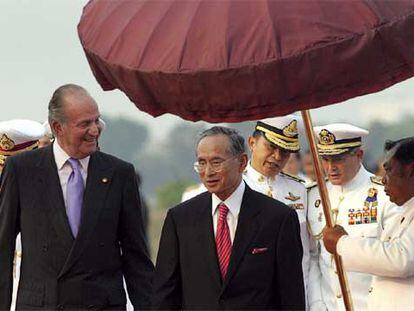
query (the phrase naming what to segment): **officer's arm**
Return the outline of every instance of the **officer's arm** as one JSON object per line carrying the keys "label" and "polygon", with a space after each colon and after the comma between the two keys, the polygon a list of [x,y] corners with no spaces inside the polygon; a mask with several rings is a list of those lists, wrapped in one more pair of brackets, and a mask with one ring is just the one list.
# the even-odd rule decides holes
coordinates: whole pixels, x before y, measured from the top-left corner
{"label": "officer's arm", "polygon": [[382,241],[378,239],[344,236],[338,241],[337,248],[338,254],[342,257],[346,270],[373,274],[378,276],[397,277],[404,278],[414,275],[414,244],[414,227],[412,222],[399,236],[389,241]]}

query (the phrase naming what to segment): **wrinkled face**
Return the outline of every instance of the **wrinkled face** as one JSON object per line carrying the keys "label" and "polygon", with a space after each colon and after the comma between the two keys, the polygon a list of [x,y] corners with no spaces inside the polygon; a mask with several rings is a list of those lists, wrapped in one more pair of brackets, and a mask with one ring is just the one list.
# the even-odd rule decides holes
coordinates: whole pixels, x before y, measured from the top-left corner
{"label": "wrinkled face", "polygon": [[253,168],[263,175],[269,177],[273,177],[280,173],[285,166],[290,156],[290,152],[284,149],[278,147],[272,144],[261,135],[253,138],[253,136],[249,137],[249,146],[252,153],[251,158],[251,164]]}
{"label": "wrinkled face", "polygon": [[323,167],[330,182],[334,185],[344,185],[350,181],[355,177],[358,172],[360,168],[363,155],[363,152],[360,148],[352,153],[347,153],[339,155],[331,156],[322,156],[322,161]]}
{"label": "wrinkled face", "polygon": [[80,92],[76,92],[76,93],[65,96],[64,111],[67,120],[63,123],[54,120],[51,126],[54,128],[58,142],[64,151],[70,156],[74,158],[81,159],[90,155],[97,150],[97,143],[101,130],[101,125],[99,121],[100,114],[96,102],[87,94]]}
{"label": "wrinkled face", "polygon": [[[228,137],[224,135],[216,135],[203,138],[198,144],[196,153],[197,155],[197,161],[205,167],[205,170],[199,172],[200,179],[210,193],[214,193],[222,200],[227,199],[236,189],[242,180],[242,174],[247,164],[247,155],[233,156],[230,151],[230,142]],[[218,171],[212,169],[211,163],[221,163],[220,169]]]}
{"label": "wrinkled face", "polygon": [[384,189],[385,193],[390,197],[390,201],[400,206],[410,199],[412,196],[413,176],[410,180],[410,175],[413,175],[413,170],[414,165],[409,165],[403,166],[400,162],[393,158],[386,159],[384,163],[385,174],[382,180],[384,184]]}

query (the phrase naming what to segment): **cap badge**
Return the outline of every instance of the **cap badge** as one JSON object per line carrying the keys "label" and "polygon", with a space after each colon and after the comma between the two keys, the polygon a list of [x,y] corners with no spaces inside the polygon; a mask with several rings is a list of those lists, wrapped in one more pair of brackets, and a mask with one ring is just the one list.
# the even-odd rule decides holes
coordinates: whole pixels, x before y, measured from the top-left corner
{"label": "cap badge", "polygon": [[6,136],[8,135],[4,134],[3,134],[0,139],[0,148],[6,151],[12,150],[15,146],[15,144],[13,140]]}
{"label": "cap badge", "polygon": [[320,144],[325,145],[330,145],[334,144],[335,140],[335,138],[334,134],[333,134],[327,130],[323,128],[319,134],[319,138]]}
{"label": "cap badge", "polygon": [[283,134],[288,137],[293,137],[297,135],[298,133],[297,125],[297,121],[296,120],[292,120],[287,126],[283,128]]}

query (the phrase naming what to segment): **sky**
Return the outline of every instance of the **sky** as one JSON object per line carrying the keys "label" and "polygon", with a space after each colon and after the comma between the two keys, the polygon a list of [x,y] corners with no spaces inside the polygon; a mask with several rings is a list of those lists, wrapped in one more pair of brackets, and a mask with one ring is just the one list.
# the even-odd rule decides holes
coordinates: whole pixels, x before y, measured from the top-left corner
{"label": "sky", "polygon": [[[143,122],[150,127],[151,137],[156,140],[166,135],[159,131],[160,125],[166,129],[183,120],[175,116],[167,115],[156,118],[138,110],[121,91],[103,92],[91,73],[77,34],[77,25],[87,0],[0,0],[0,105],[1,109],[0,120],[23,118],[44,121],[47,117],[47,105],[53,91],[59,86],[66,83],[76,83],[85,87],[98,102],[102,114],[113,117],[120,116]],[[356,98],[343,103],[317,109],[311,111],[314,123],[341,122],[351,122],[362,127],[375,119],[395,123],[403,116],[414,115],[413,102],[414,79],[413,78],[380,92]]]}

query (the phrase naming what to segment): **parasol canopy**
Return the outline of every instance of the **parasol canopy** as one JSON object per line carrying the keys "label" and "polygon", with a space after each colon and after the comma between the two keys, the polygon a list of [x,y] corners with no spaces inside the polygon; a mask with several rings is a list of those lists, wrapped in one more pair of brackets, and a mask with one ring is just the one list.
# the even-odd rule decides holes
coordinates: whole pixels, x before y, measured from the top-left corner
{"label": "parasol canopy", "polygon": [[294,111],[313,108],[339,102],[357,96],[381,90],[414,75],[414,0],[385,1],[381,0],[325,1],[219,0],[128,0],[118,1],[92,0],[85,7],[78,28],[80,39],[95,77],[104,90],[121,89],[138,108],[154,116],[171,113],[192,121],[203,120],[211,122],[236,122],[286,114]]}

